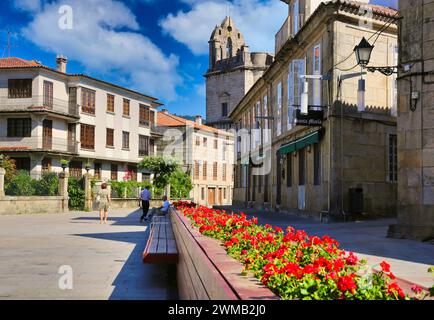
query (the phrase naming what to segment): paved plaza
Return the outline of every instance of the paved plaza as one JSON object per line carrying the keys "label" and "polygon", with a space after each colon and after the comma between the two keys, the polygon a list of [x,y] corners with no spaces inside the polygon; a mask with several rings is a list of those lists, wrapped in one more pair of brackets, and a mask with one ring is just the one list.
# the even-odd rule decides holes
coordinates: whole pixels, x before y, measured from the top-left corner
{"label": "paved plaza", "polygon": [[[143,264],[141,258],[149,232],[147,226],[139,223],[140,212],[119,211],[111,214],[107,225],[100,225],[98,213],[76,213],[52,215],[32,215],[0,216],[0,299],[148,299],[170,299],[177,298],[177,290],[173,275],[165,266]],[[59,290],[59,280],[63,276],[59,272],[60,266],[71,266],[73,273],[73,290]]]}

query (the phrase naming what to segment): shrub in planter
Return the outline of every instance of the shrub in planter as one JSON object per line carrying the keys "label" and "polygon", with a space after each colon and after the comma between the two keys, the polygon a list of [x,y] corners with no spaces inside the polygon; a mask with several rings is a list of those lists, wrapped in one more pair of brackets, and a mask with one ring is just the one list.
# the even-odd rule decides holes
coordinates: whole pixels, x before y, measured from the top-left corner
{"label": "shrub in planter", "polygon": [[35,194],[34,182],[28,172],[24,171],[19,171],[19,172],[6,181],[5,187],[5,191],[7,195],[14,196],[31,196]]}
{"label": "shrub in planter", "polygon": [[68,186],[69,204],[69,208],[73,210],[84,210],[85,204],[84,178],[78,179],[70,177],[68,180]]}
{"label": "shrub in planter", "polygon": [[56,196],[58,193],[58,185],[59,181],[58,176],[56,173],[44,173],[41,178],[40,180],[35,180],[34,183],[35,193],[36,195],[45,196]]}
{"label": "shrub in planter", "polygon": [[366,261],[361,260],[356,256],[341,249],[337,241],[327,236],[321,238],[307,235],[306,232],[289,227],[285,230],[268,225],[263,226],[258,224],[258,218],[247,219],[246,215],[242,213],[238,215],[228,213],[224,211],[210,209],[206,207],[195,207],[184,202],[173,203],[180,211],[192,221],[193,226],[197,227],[202,234],[220,240],[224,245],[229,255],[243,263],[246,272],[252,272],[260,281],[283,299],[327,300],[336,299],[367,300],[388,300],[409,299],[395,281],[395,277],[390,270],[390,266],[385,262],[381,263],[382,271],[377,273],[371,272],[366,265]]}

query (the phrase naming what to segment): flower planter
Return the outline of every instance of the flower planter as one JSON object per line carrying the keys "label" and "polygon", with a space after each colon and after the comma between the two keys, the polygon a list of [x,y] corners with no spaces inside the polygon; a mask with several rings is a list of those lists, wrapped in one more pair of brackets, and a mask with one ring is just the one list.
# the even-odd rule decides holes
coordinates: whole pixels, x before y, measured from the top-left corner
{"label": "flower planter", "polygon": [[177,267],[177,277],[180,299],[185,300],[275,300],[279,299],[276,295],[258,281],[255,277],[241,275],[243,268],[241,263],[227,255],[226,251],[220,242],[214,239],[204,236],[195,228],[191,226],[191,222],[179,212],[175,209],[171,209],[171,221],[177,244],[179,255],[179,261]]}

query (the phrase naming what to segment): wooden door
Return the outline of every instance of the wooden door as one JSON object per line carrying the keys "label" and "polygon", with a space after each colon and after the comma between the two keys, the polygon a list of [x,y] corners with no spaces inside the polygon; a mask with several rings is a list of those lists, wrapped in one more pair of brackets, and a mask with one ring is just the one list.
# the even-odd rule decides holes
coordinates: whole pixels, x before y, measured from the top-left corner
{"label": "wooden door", "polygon": [[52,120],[43,120],[43,149],[52,149]]}
{"label": "wooden door", "polygon": [[276,175],[277,179],[276,198],[276,205],[280,205],[281,203],[281,189],[282,177],[282,173],[281,158],[280,153],[277,153],[276,160],[276,166],[277,170]]}
{"label": "wooden door", "polygon": [[75,149],[76,133],[76,125],[71,123],[69,124],[68,125],[68,138],[67,136],[68,152],[76,153]]}
{"label": "wooden door", "polygon": [[208,205],[213,206],[215,203],[216,198],[215,197],[216,195],[215,188],[208,188]]}
{"label": "wooden door", "polygon": [[218,200],[218,204],[221,205],[223,204],[223,198],[222,193],[223,191],[222,190],[224,189],[220,188],[219,187]]}

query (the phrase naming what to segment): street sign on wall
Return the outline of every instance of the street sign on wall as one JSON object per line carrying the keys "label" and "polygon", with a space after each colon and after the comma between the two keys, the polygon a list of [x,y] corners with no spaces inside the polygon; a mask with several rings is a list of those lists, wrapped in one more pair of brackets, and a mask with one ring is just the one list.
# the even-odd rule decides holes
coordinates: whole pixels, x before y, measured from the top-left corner
{"label": "street sign on wall", "polygon": [[299,126],[321,126],[323,123],[324,111],[322,110],[315,110],[309,109],[308,114],[301,114],[301,111],[299,110],[296,111],[296,115],[295,124]]}

